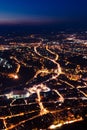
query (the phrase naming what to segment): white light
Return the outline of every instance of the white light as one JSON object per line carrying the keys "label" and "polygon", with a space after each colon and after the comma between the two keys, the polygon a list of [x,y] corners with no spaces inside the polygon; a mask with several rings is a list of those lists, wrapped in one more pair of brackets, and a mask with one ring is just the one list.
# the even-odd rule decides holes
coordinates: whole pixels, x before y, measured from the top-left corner
{"label": "white light", "polygon": [[14,75],[14,79],[18,79],[18,75]]}
{"label": "white light", "polygon": [[9,78],[18,79],[19,78],[17,74],[11,74],[13,73],[9,74],[8,75]]}
{"label": "white light", "polygon": [[56,125],[52,125],[48,128],[51,129],[55,129],[62,126],[62,123]]}

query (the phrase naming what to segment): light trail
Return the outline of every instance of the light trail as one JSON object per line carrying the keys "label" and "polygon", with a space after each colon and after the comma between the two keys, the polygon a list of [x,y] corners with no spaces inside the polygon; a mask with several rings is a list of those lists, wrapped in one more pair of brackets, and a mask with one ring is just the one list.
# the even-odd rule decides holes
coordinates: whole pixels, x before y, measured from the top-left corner
{"label": "light trail", "polygon": [[40,115],[43,115],[48,113],[49,111],[45,109],[42,102],[41,101],[40,92],[39,88],[37,91],[37,95],[38,97],[37,101],[40,107]]}
{"label": "light trail", "polygon": [[65,81],[61,80],[59,81],[63,82],[73,88],[74,88],[84,95],[86,98],[87,96],[87,94],[79,89],[80,88],[76,87],[73,85]]}
{"label": "light trail", "polygon": [[48,48],[50,46],[46,45],[46,50],[52,54],[55,55],[55,60],[56,62],[59,58],[59,57],[56,53],[52,51]]}
{"label": "light trail", "polygon": [[54,93],[55,91],[57,95],[60,96],[59,101],[63,103],[64,102],[64,98],[57,90],[53,89]]}
{"label": "light trail", "polygon": [[4,130],[12,130],[12,129],[17,127],[25,123],[26,122],[27,122],[36,118],[40,117],[42,115],[38,114],[40,115],[37,115],[31,118],[21,121],[18,123],[14,125],[12,125],[9,127]]}
{"label": "light trail", "polygon": [[[55,59],[50,59],[49,57],[43,56],[37,51],[37,47],[39,46],[35,46],[34,49],[35,53],[41,57],[43,57],[43,58],[48,60],[54,63],[55,65],[56,63],[57,69],[54,70],[54,73],[57,74],[58,77],[61,73],[62,75],[62,70],[59,63],[56,62]],[[51,73],[52,73],[52,72],[51,71]]]}
{"label": "light trail", "polygon": [[29,114],[36,112],[39,112],[39,110],[32,110],[34,111],[24,112],[26,113],[22,112],[18,114],[7,116],[3,117],[5,116],[0,117],[0,119],[7,120],[5,119],[10,119],[15,117],[19,117]]}
{"label": "light trail", "polygon": [[69,120],[71,121],[64,121],[66,122],[55,124],[57,125],[54,124],[49,127],[50,130],[54,130],[58,128],[64,126],[62,125],[71,124],[77,122],[84,120],[80,117],[79,119]]}

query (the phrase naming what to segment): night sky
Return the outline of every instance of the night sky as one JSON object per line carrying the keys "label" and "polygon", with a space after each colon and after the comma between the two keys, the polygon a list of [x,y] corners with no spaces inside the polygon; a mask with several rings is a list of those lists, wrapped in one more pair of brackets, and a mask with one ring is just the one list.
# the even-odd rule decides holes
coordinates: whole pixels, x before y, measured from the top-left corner
{"label": "night sky", "polygon": [[83,21],[87,20],[87,0],[0,0],[0,24],[9,24],[24,23],[29,24],[52,23],[58,23],[68,21]]}

